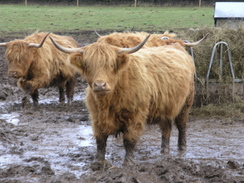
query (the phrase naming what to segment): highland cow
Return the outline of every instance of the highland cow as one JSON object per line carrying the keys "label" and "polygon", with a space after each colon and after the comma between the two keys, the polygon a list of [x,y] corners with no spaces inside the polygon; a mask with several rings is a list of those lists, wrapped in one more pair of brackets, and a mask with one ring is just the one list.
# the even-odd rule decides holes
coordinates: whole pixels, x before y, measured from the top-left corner
{"label": "highland cow", "polygon": [[[8,61],[8,77],[18,79],[17,84],[21,89],[32,97],[34,107],[38,105],[38,95],[39,97],[38,89],[47,87],[52,86],[58,86],[59,92],[59,102],[65,102],[65,86],[66,88],[66,93],[68,101],[68,104],[70,104],[73,98],[74,93],[75,77],[75,73],[74,69],[70,67],[69,63],[67,62],[67,58],[68,54],[62,52],[56,49],[50,40],[51,39],[45,40],[49,35],[46,33],[35,33],[29,36],[22,40],[15,40],[8,42],[4,43],[0,43],[0,46],[6,47],[6,57]],[[78,43],[71,37],[67,36],[61,36],[53,34],[49,34],[60,44],[70,47],[78,47]]]}
{"label": "highland cow", "polygon": [[57,48],[66,53],[70,53],[70,63],[86,80],[88,84],[86,98],[86,102],[92,123],[93,130],[97,145],[97,152],[94,164],[101,166],[111,164],[105,158],[107,139],[109,135],[116,135],[123,133],[123,141],[126,153],[124,160],[124,165],[128,165],[133,164],[133,152],[136,144],[141,136],[146,124],[158,124],[161,130],[162,136],[162,140],[161,144],[162,152],[168,152],[172,122],[174,121],[179,131],[178,144],[179,151],[186,149],[186,124],[188,120],[188,114],[193,102],[194,94],[194,75],[195,67],[191,57],[179,43],[167,46],[141,48],[149,37],[135,47],[131,48],[122,48],[103,42],[97,42],[81,48],[67,48],[60,45],[50,37]]}

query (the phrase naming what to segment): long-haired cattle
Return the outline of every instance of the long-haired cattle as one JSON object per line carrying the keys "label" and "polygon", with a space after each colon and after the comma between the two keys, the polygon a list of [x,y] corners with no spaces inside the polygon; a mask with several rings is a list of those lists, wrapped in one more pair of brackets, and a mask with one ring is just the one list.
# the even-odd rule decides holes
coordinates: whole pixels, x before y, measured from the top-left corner
{"label": "long-haired cattle", "polygon": [[65,48],[57,43],[50,37],[57,48],[67,53],[72,53],[70,56],[70,62],[77,71],[85,78],[88,83],[86,102],[92,123],[93,130],[97,145],[96,163],[108,163],[105,159],[106,145],[107,139],[109,135],[114,135],[123,134],[123,141],[126,152],[124,164],[133,164],[133,151],[136,144],[142,134],[146,124],[158,124],[162,133],[162,152],[167,152],[169,149],[169,143],[172,121],[174,121],[179,131],[178,144],[179,150],[184,150],[186,147],[186,125],[188,118],[188,114],[193,102],[194,92],[194,73],[195,69],[194,64],[190,55],[186,53],[185,49],[178,49],[177,46],[182,47],[179,43],[169,46],[156,47],[140,49],[145,42],[145,40],[139,45],[133,48],[120,48],[104,42],[97,42],[81,48]]}
{"label": "long-haired cattle", "polygon": [[[8,76],[12,78],[18,79],[18,85],[22,90],[31,95],[33,102],[35,107],[38,103],[38,89],[51,86],[58,86],[59,90],[59,101],[64,103],[65,99],[64,90],[66,86],[66,93],[69,105],[72,100],[74,92],[75,77],[75,73],[73,68],[71,68],[67,61],[68,54],[66,54],[56,49],[50,40],[50,39],[45,40],[48,35],[47,33],[35,33],[29,36],[22,40],[15,40],[5,43],[0,43],[0,46],[6,47],[6,57],[8,61]],[[61,36],[53,34],[49,34],[60,44],[70,47],[78,47],[78,43],[71,37],[67,36]]]}
{"label": "long-haired cattle", "polygon": [[[108,35],[102,36],[99,35],[97,42],[104,42],[115,46],[127,48],[129,47],[133,47],[141,43],[148,34],[147,32],[124,32],[118,33],[120,32],[115,32],[113,33]],[[171,45],[175,43],[179,43],[182,47],[191,47],[196,45],[203,41],[207,36],[208,35],[205,36],[201,39],[195,42],[191,43],[187,43],[182,40],[178,39],[176,39],[177,35],[174,33],[170,33],[166,31],[162,34],[151,34],[150,38],[148,40],[143,47],[143,48],[148,47],[156,47],[160,46]]]}

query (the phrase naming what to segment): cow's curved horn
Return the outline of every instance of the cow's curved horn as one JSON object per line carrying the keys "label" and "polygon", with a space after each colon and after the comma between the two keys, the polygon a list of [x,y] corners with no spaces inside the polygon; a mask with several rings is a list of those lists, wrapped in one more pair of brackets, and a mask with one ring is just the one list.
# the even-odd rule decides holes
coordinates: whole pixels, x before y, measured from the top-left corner
{"label": "cow's curved horn", "polygon": [[195,42],[191,43],[184,43],[185,46],[191,47],[196,45],[200,43],[204,40],[206,39],[209,34],[208,32],[203,38]]}
{"label": "cow's curved horn", "polygon": [[42,46],[44,43],[47,37],[50,33],[48,33],[43,39],[40,44],[34,43],[29,43],[29,45],[27,46],[32,47],[38,48],[42,47]]}
{"label": "cow's curved horn", "polygon": [[118,54],[125,53],[129,53],[127,54],[133,53],[139,50],[140,48],[141,50],[141,48],[146,42],[149,38],[150,37],[150,33],[144,40],[143,42],[142,42],[138,45],[132,48],[120,48],[118,52]]}
{"label": "cow's curved horn", "polygon": [[94,31],[98,37],[102,37],[95,29],[94,27]]}
{"label": "cow's curved horn", "polygon": [[7,45],[7,43],[0,43],[0,47],[6,47]]}
{"label": "cow's curved horn", "polygon": [[70,48],[64,47],[60,45],[56,42],[54,40],[51,36],[49,37],[57,49],[58,49],[63,52],[68,53],[72,53],[81,52],[79,53],[83,52],[83,49],[79,48]]}

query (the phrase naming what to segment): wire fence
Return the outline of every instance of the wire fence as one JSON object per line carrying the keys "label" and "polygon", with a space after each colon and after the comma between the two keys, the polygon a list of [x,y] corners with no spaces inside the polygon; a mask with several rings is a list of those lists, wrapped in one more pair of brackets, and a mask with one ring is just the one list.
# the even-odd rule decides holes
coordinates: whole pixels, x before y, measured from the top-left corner
{"label": "wire fence", "polygon": [[[29,5],[68,5],[72,6],[91,5],[128,5],[132,6],[149,5],[156,6],[154,5],[161,6],[213,6],[216,1],[217,0],[0,0],[0,4],[8,4]],[[222,2],[236,2],[236,0],[222,0]],[[239,1],[242,2],[244,1]]]}

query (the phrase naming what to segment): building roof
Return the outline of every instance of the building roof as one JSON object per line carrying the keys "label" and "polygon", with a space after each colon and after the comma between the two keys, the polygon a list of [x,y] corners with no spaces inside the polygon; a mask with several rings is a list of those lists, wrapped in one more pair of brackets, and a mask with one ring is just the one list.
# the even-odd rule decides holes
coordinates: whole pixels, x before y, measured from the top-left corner
{"label": "building roof", "polygon": [[215,5],[215,9],[214,18],[244,18],[244,2],[216,2]]}

